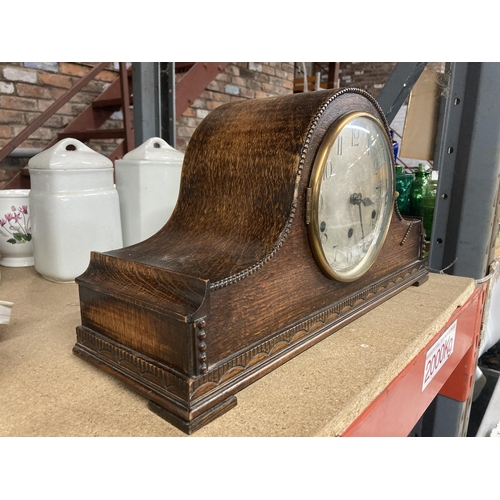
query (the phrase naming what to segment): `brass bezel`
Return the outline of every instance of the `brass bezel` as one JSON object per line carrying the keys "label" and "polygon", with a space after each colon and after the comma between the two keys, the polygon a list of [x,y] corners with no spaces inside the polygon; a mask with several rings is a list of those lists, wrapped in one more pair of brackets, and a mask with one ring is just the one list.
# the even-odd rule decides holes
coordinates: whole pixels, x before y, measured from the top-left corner
{"label": "brass bezel", "polygon": [[[360,278],[369,270],[375,261],[385,241],[391,221],[394,208],[395,184],[394,166],[392,148],[389,137],[383,125],[375,116],[366,112],[357,111],[345,114],[333,123],[327,131],[318,149],[314,162],[309,184],[310,199],[307,201],[310,205],[310,216],[307,222],[309,237],[313,253],[319,266],[327,276],[341,282],[350,282]],[[338,136],[348,123],[359,117],[365,117],[376,123],[384,135],[390,162],[388,174],[389,184],[392,180],[392,189],[387,207],[389,212],[386,225],[378,242],[375,251],[367,254],[353,270],[345,273],[339,273],[330,266],[323,251],[320,236],[318,217],[319,194],[321,185],[323,172],[331,149]],[[372,260],[366,268],[360,265],[368,258]]]}

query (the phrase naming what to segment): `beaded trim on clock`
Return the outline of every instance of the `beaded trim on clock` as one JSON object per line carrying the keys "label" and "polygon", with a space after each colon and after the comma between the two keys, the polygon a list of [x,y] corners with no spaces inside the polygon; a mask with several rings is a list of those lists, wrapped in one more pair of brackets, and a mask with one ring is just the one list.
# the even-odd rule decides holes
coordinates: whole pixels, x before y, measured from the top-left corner
{"label": "beaded trim on clock", "polygon": [[[327,108],[336,98],[347,93],[354,93],[362,95],[368,99],[374,106],[382,119],[383,125],[386,132],[389,136],[389,126],[382,109],[376,100],[367,92],[361,89],[355,88],[348,88],[340,90],[330,97],[321,107],[313,118],[310,125],[300,156],[297,174],[297,180],[300,178],[312,135],[319,120]],[[274,257],[286,239],[290,231],[297,207],[297,201],[293,201],[290,212],[290,216],[278,241],[272,250],[262,259],[252,266],[236,274],[215,282],[210,285],[210,290],[213,291],[224,287],[239,281],[252,274],[253,274]],[[298,182],[296,182],[296,190],[298,186]]]}

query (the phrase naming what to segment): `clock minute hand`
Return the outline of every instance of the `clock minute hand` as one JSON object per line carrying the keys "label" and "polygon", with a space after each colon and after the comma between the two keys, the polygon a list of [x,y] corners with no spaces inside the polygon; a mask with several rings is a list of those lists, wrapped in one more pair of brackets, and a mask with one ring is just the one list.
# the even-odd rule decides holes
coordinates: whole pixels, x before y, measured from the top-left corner
{"label": "clock minute hand", "polygon": [[350,203],[358,206],[359,211],[360,223],[362,235],[362,239],[364,240],[364,232],[362,216],[361,204],[366,205],[364,206],[374,203],[368,198],[364,198],[363,200],[363,197],[361,193],[353,193],[350,197]]}

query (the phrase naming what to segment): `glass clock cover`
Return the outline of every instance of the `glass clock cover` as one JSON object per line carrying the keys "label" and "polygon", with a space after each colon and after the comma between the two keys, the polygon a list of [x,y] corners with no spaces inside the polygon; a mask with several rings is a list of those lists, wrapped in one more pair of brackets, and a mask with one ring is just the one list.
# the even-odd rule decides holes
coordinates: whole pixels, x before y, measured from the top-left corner
{"label": "glass clock cover", "polygon": [[356,112],[342,117],[330,127],[318,151],[311,178],[311,214],[309,229],[314,254],[322,270],[329,276],[341,281],[352,281],[363,275],[373,264],[384,242],[392,214],[394,195],[394,181],[392,153],[386,132],[380,122],[368,113]]}

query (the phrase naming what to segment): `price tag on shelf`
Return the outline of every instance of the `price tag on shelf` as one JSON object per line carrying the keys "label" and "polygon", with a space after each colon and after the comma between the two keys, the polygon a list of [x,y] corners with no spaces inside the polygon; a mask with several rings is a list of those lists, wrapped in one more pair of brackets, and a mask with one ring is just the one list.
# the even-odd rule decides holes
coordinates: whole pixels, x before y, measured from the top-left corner
{"label": "price tag on shelf", "polygon": [[423,391],[436,375],[449,358],[453,352],[456,333],[457,322],[456,319],[453,323],[434,344],[427,352],[426,356],[423,380],[422,391]]}

